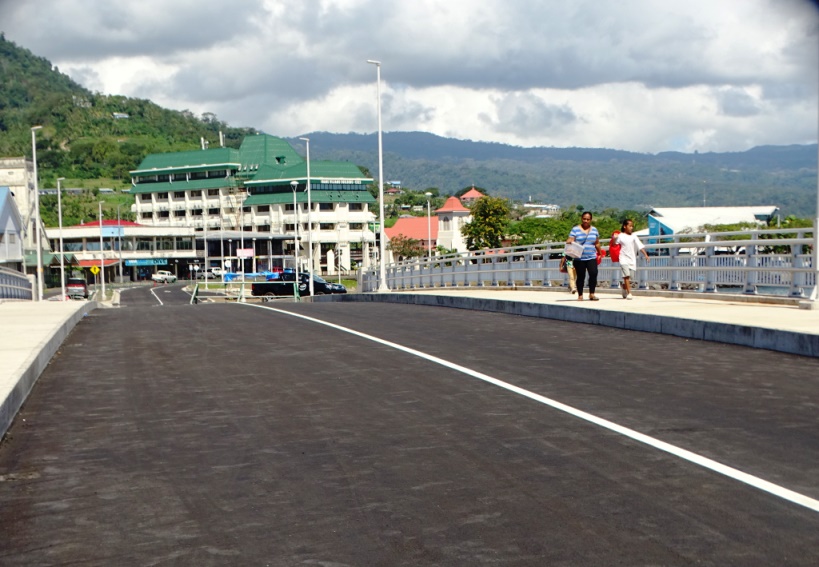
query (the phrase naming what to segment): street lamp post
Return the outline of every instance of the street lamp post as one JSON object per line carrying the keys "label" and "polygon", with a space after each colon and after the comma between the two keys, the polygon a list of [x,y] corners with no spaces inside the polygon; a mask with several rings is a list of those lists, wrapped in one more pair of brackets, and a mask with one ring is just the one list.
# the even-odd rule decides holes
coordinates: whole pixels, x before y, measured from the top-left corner
{"label": "street lamp post", "polygon": [[819,309],[819,180],[817,183],[817,199],[815,216],[813,230],[814,241],[813,250],[812,266],[814,273],[814,285],[812,293],[808,299],[800,302],[800,308],[807,309]]}
{"label": "street lamp post", "polygon": [[251,265],[252,271],[254,274],[257,273],[257,262],[256,241],[256,237],[252,237],[252,241],[253,253]]}
{"label": "street lamp post", "polygon": [[119,266],[119,282],[121,285],[124,281],[123,271],[122,252],[122,235],[123,231],[120,210],[121,205],[117,205],[117,222],[118,226],[117,231],[118,246]]}
{"label": "street lamp post", "polygon": [[230,265],[230,268],[229,268],[232,273],[233,269],[232,250],[232,238],[228,238],[228,261]]}
{"label": "street lamp post", "polygon": [[384,200],[383,177],[383,159],[382,136],[381,102],[380,89],[380,77],[381,61],[367,60],[367,63],[375,65],[377,69],[377,113],[378,135],[379,187],[379,218],[380,226],[379,231],[380,239],[379,254],[380,252],[379,265],[379,292],[386,292],[390,291],[387,285],[386,280],[385,262],[386,258],[386,241],[384,219]]}
{"label": "street lamp post", "polygon": [[427,198],[427,206],[428,228],[428,256],[431,263],[432,257],[432,251],[431,228],[431,209],[430,200],[432,196],[432,192],[426,192],[425,195]]}
{"label": "street lamp post", "polygon": [[295,279],[297,286],[300,281],[299,276],[299,242],[298,237],[299,221],[297,205],[297,192],[298,182],[294,180],[290,184],[293,192],[294,220],[294,245],[295,267]]}
{"label": "street lamp post", "polygon": [[65,301],[66,297],[64,260],[64,251],[62,227],[61,189],[61,183],[65,178],[60,176],[57,180],[58,212],[59,240],[60,270],[61,284],[61,301]]}
{"label": "street lamp post", "polygon": [[105,301],[106,296],[105,285],[104,259],[103,236],[103,226],[102,205],[102,201],[98,202],[99,212],[100,248],[100,267],[101,285],[102,297],[101,301]]}
{"label": "street lamp post", "polygon": [[299,139],[306,142],[306,183],[308,211],[308,260],[309,264],[308,279],[309,293],[311,298],[314,297],[314,289],[313,276],[314,264],[313,255],[312,232],[313,228],[312,223],[312,207],[311,186],[310,155],[309,138],[303,137]]}
{"label": "street lamp post", "polygon": [[42,256],[42,236],[39,198],[38,175],[36,149],[36,131],[43,127],[38,125],[31,127],[33,168],[34,178],[35,218],[36,225],[35,230],[36,254],[37,265],[36,269],[37,291],[37,301],[43,301],[43,279]]}

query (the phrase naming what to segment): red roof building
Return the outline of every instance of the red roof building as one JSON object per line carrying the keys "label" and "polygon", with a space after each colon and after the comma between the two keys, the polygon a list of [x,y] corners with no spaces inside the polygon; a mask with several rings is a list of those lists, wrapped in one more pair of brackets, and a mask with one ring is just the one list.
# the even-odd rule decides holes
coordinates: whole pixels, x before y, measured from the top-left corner
{"label": "red roof building", "polygon": [[409,217],[399,218],[393,227],[384,229],[388,239],[392,238],[399,235],[420,241],[424,250],[434,249],[436,245],[438,234],[438,216],[430,216],[428,225],[428,219],[425,215],[424,217]]}
{"label": "red roof building", "polygon": [[473,186],[470,190],[461,196],[461,202],[471,204],[479,199],[485,196],[484,194],[476,190]]}
{"label": "red roof building", "polygon": [[109,219],[103,219],[101,224],[99,220],[95,220],[88,222],[84,222],[77,225],[73,225],[73,227],[64,227],[67,228],[75,228],[99,226],[107,227],[110,226],[121,226],[136,227],[143,226],[138,223],[130,221],[125,220]]}
{"label": "red roof building", "polygon": [[442,207],[436,210],[437,213],[450,212],[463,212],[470,213],[469,209],[464,206],[461,201],[457,197],[451,196],[446,201]]}

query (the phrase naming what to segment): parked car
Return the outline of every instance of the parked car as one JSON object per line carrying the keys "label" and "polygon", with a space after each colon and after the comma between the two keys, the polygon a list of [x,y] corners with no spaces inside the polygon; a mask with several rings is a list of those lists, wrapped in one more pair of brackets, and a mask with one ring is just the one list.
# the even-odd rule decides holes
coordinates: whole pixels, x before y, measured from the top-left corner
{"label": "parked car", "polygon": [[67,296],[73,299],[83,298],[84,299],[88,299],[89,295],[88,288],[85,280],[81,278],[67,278],[65,287]]}
{"label": "parked car", "polygon": [[152,275],[151,278],[154,282],[166,284],[171,283],[175,283],[178,277],[169,271],[164,270],[160,270]]}
{"label": "parked car", "polygon": [[[199,270],[196,275],[197,279],[215,279],[221,276],[221,270],[218,268],[210,268],[206,270]],[[219,270],[219,274],[216,273],[216,270]]]}
{"label": "parked car", "polygon": [[[291,269],[285,269],[282,273],[268,276],[266,282],[252,284],[252,296],[293,296],[293,284],[296,280],[295,275],[295,271]],[[348,293],[346,289],[343,285],[329,282],[317,275],[313,275],[313,286],[315,295],[336,294]],[[303,272],[299,272],[299,295],[310,295],[309,282],[310,275]]]}

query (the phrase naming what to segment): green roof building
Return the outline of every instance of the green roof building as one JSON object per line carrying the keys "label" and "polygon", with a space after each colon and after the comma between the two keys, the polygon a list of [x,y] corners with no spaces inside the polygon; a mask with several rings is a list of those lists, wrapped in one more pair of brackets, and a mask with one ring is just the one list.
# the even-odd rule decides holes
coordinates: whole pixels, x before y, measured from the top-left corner
{"label": "green roof building", "polygon": [[135,202],[133,209],[139,223],[155,226],[193,227],[196,232],[242,231],[251,239],[275,240],[281,248],[271,252],[279,255],[298,254],[301,269],[308,269],[304,247],[312,240],[314,264],[311,271],[333,274],[352,270],[354,263],[369,265],[375,236],[370,227],[375,218],[369,207],[377,201],[367,189],[374,181],[365,176],[357,166],[348,162],[314,161],[310,163],[310,192],[312,209],[308,211],[307,192],[308,164],[284,139],[261,134],[245,137],[239,149],[221,148],[149,155],[131,173]]}

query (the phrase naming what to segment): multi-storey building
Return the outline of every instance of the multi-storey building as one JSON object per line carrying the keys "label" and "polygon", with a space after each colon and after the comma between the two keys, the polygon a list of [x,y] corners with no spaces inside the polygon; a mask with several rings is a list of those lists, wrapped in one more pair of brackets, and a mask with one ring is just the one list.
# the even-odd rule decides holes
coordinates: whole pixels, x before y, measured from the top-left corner
{"label": "multi-storey building", "polygon": [[[0,158],[0,186],[8,187],[23,221],[22,233],[23,245],[28,257],[36,253],[36,231],[37,221],[35,213],[36,205],[36,198],[33,161],[24,157],[13,157],[11,158]],[[47,243],[43,240],[43,250],[48,251]],[[35,262],[29,262],[33,267]]]}
{"label": "multi-storey building", "polygon": [[[286,141],[268,134],[245,137],[240,149],[222,148],[148,155],[131,175],[135,200],[132,210],[139,224],[167,227],[193,227],[196,233],[210,231],[239,231],[249,238],[270,238],[284,243],[277,253],[293,254],[298,246],[300,263],[306,269],[309,241],[313,244],[314,271],[333,273],[350,270],[354,261],[368,265],[371,251],[375,251],[375,233],[369,227],[375,218],[368,208],[375,200],[366,187],[373,182],[354,165],[344,162],[316,161],[307,164]],[[310,211],[307,197],[308,165],[310,172]]]}

